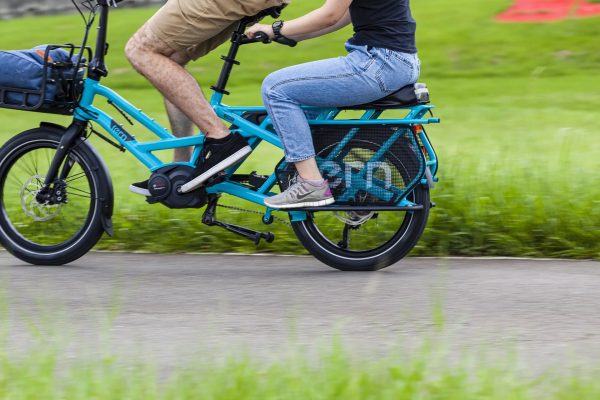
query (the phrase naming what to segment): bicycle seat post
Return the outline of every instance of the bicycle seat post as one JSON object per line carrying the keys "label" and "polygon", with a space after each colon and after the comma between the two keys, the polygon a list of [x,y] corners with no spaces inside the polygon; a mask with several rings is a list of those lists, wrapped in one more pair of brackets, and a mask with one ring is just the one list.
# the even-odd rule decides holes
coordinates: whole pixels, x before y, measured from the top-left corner
{"label": "bicycle seat post", "polygon": [[240,62],[236,60],[239,48],[242,44],[241,40],[247,27],[248,23],[244,18],[238,25],[232,36],[231,43],[232,43],[227,56],[223,56],[220,58],[224,61],[224,65],[221,71],[217,85],[211,87],[211,89],[224,95],[228,95],[230,94],[226,89],[234,65],[240,65]]}
{"label": "bicycle seat post", "polygon": [[258,15],[242,18],[232,36],[230,49],[228,55],[220,57],[224,62],[224,64],[217,85],[211,87],[211,89],[224,95],[228,95],[230,94],[226,89],[227,84],[231,74],[234,65],[241,65],[236,59],[240,46],[243,44],[244,34],[248,25],[259,22],[261,20],[265,17],[270,16],[274,18],[278,18],[286,4],[285,5],[270,8],[262,11]]}

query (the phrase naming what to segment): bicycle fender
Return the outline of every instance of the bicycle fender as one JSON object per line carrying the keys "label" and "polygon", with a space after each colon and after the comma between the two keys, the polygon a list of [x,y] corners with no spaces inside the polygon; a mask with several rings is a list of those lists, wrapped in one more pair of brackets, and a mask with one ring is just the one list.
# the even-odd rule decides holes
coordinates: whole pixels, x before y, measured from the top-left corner
{"label": "bicycle fender", "polygon": [[[101,176],[105,178],[100,182],[99,187],[100,193],[98,193],[98,197],[101,204],[101,215],[103,228],[106,234],[112,237],[113,235],[113,228],[112,217],[114,209],[114,192],[110,173],[104,161],[95,148],[87,141],[76,144],[85,148],[95,160],[94,166],[99,170]],[[57,124],[52,123],[42,122],[39,127],[52,130],[62,135],[65,134],[68,128]]]}

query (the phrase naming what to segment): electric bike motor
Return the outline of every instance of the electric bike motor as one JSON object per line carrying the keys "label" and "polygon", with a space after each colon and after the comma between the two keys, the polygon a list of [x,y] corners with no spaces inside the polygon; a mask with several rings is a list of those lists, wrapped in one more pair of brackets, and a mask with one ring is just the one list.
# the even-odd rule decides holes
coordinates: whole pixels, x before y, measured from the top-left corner
{"label": "electric bike motor", "polygon": [[204,186],[189,193],[179,193],[178,189],[193,178],[194,170],[191,166],[176,165],[162,168],[154,172],[151,176],[148,183],[148,188],[151,195],[148,199],[149,204],[160,203],[172,209],[200,208],[206,205],[207,199],[206,192]]}

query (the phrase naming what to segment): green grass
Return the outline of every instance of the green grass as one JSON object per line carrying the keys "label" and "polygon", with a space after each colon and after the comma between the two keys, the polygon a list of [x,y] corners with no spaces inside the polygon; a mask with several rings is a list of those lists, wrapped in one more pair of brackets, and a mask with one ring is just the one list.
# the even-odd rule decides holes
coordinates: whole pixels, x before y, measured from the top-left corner
{"label": "green grass", "polygon": [[[413,255],[489,255],[600,258],[600,191],[596,184],[600,167],[600,122],[596,116],[600,105],[600,53],[596,50],[600,31],[599,19],[571,20],[548,24],[498,24],[492,18],[511,4],[511,0],[461,0],[454,2],[432,0],[427,2],[413,2],[414,14],[419,23],[418,43],[423,64],[422,80],[429,84],[442,125],[430,127],[429,134],[441,159],[440,184],[431,192],[438,207],[433,210],[428,228]],[[147,178],[144,170],[130,155],[121,155],[99,141],[94,141],[108,162],[116,187],[115,238],[105,238],[98,247],[102,249],[160,251],[255,251],[254,247],[241,238],[201,225],[199,211],[174,211],[148,205],[125,189],[130,182]],[[267,73],[280,67],[319,58],[343,55],[343,40],[351,34],[346,30],[290,49],[279,46],[259,46],[241,53],[242,67],[236,68],[231,84],[232,97],[226,100],[231,104],[259,104],[260,82]],[[154,11],[135,9],[115,12],[111,22],[111,76],[106,82],[163,123],[167,122],[159,96],[126,63],[121,52],[127,39]],[[39,43],[78,41],[81,24],[75,15],[55,17],[22,19],[0,23],[1,48],[27,48]],[[44,119],[67,123],[65,119],[1,110],[0,142]],[[221,64],[218,57],[225,50],[218,50],[190,68],[206,89],[215,81]],[[264,245],[258,250],[299,253],[299,246],[288,227],[273,228],[279,239],[274,245]],[[265,147],[255,155],[248,169],[269,173],[281,155]],[[260,227],[259,216],[221,212],[226,220]],[[315,0],[294,3],[285,14],[288,19],[320,4]],[[150,138],[146,133],[135,131],[137,137]]]}
{"label": "green grass", "polygon": [[448,355],[434,346],[424,345],[410,356],[397,354],[374,360],[364,360],[347,352],[339,343],[334,343],[310,359],[297,351],[269,362],[248,356],[237,356],[214,362],[209,355],[195,363],[177,367],[167,373],[157,373],[157,368],[145,362],[125,361],[109,354],[92,361],[79,358],[65,360],[63,352],[54,344],[45,344],[17,358],[0,351],[0,398],[13,400],[38,399],[93,399],[164,400],[207,399],[215,400],[274,399],[324,400],[328,399],[363,400],[367,399],[492,400],[525,400],[542,398],[548,400],[574,400],[597,399],[600,394],[600,386],[594,376],[565,370],[532,376],[516,369],[517,365],[513,361],[494,358],[493,362],[483,361],[478,357],[464,357],[459,361],[449,361]]}

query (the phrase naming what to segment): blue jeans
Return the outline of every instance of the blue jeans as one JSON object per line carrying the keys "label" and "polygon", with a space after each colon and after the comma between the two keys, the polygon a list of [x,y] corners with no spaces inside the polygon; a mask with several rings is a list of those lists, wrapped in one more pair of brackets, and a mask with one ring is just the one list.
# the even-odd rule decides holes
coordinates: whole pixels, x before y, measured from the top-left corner
{"label": "blue jeans", "polygon": [[262,91],[263,99],[276,131],[281,139],[285,149],[287,162],[298,162],[313,158],[315,153],[311,132],[306,115],[301,106],[332,107],[351,106],[371,102],[382,98],[407,85],[417,82],[420,72],[420,62],[417,55],[398,52],[386,49],[352,45],[347,43],[346,48],[349,52],[348,56],[306,63],[282,69],[271,74],[263,82]]}

